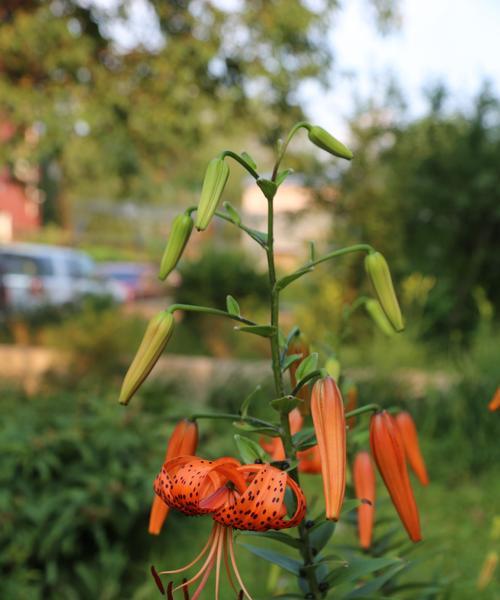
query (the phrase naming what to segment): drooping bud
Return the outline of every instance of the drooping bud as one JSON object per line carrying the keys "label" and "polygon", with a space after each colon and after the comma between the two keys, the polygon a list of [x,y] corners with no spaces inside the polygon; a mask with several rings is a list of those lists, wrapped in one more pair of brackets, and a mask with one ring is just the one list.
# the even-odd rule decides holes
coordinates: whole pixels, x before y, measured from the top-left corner
{"label": "drooping bud", "polygon": [[416,427],[411,415],[407,412],[401,412],[396,417],[396,422],[400,432],[403,442],[405,453],[409,463],[420,482],[424,486],[428,485],[429,481],[425,464],[422,454],[421,454]]}
{"label": "drooping bud", "polygon": [[500,410],[500,385],[496,390],[496,391],[493,397],[488,405],[489,410],[492,412],[499,410]]}
{"label": "drooping bud", "polygon": [[184,213],[175,217],[172,223],[171,231],[163,253],[160,266],[159,278],[164,281],[174,269],[182,255],[191,234],[193,226],[193,221],[190,215]]}
{"label": "drooping bud", "polygon": [[371,458],[368,452],[362,451],[355,456],[353,467],[353,479],[356,498],[368,501],[361,504],[358,508],[358,533],[361,548],[366,549],[371,547],[375,508],[374,508],[376,488],[375,473]]}
{"label": "drooping bud", "polygon": [[322,473],[326,512],[326,519],[337,521],[340,515],[345,492],[346,448],[346,426],[342,396],[336,382],[329,376],[316,381],[312,389],[311,406],[311,412],[318,445]]}
{"label": "drooping bud", "polygon": [[154,317],[149,323],[138,350],[125,376],[120,393],[119,402],[126,405],[146,378],[158,360],[172,334],[174,327],[174,319],[173,314],[167,311],[163,311]]}
{"label": "drooping bud", "polygon": [[381,307],[379,301],[375,299],[368,299],[365,303],[365,307],[368,313],[381,332],[390,337],[394,336],[395,331],[393,327],[389,321],[385,313]]}
{"label": "drooping bud", "polygon": [[418,510],[411,485],[407,469],[403,443],[395,420],[386,410],[372,416],[370,427],[370,444],[373,457],[394,505],[411,540],[415,542],[421,541],[421,534]]}
{"label": "drooping bud", "polygon": [[[188,419],[182,419],[175,427],[170,438],[168,443],[164,462],[183,455],[195,455],[198,443],[198,428],[197,423]],[[159,534],[167,517],[169,512],[169,508],[160,497],[155,494],[151,508],[148,532],[153,535]]]}
{"label": "drooping bud", "polygon": [[[345,412],[347,413],[354,410],[358,407],[358,389],[355,384],[351,384],[348,388],[346,393],[347,399],[345,406]],[[349,429],[353,429],[356,424],[356,419],[355,415],[350,417],[347,417],[346,422]]]}
{"label": "drooping bud", "polygon": [[332,356],[327,359],[325,364],[325,368],[327,372],[334,380],[338,382],[341,371],[341,364],[339,360]]}
{"label": "drooping bud", "polygon": [[206,230],[216,210],[228,178],[230,170],[228,166],[222,157],[218,157],[211,160],[208,165],[203,183],[201,195],[196,215],[195,226],[200,231]]}
{"label": "drooping bud", "polygon": [[320,126],[310,126],[308,129],[308,136],[310,141],[315,145],[327,152],[335,156],[349,160],[353,159],[353,153],[342,143]]}
{"label": "drooping bud", "polygon": [[389,268],[384,256],[378,252],[370,252],[365,258],[365,265],[366,271],[371,281],[381,307],[395,330],[399,332],[405,329],[401,312],[394,288]]}

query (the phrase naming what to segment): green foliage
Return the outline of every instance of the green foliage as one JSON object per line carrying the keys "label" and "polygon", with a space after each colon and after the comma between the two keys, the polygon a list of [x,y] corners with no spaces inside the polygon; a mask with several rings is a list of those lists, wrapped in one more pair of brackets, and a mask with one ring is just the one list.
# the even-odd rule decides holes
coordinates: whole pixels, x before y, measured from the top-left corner
{"label": "green foliage", "polygon": [[500,305],[500,286],[497,274],[500,269],[500,190],[497,165],[500,159],[500,105],[487,89],[482,92],[469,112],[451,113],[446,111],[444,90],[439,90],[431,96],[428,114],[412,122],[388,122],[373,105],[369,110],[372,117],[367,126],[356,120],[352,129],[356,138],[356,160],[344,175],[341,186],[341,210],[349,213],[351,231],[391,257],[391,266],[400,277],[416,272],[436,278],[436,286],[431,290],[424,316],[433,324],[426,336],[442,337],[446,335],[463,336],[472,331],[480,317],[474,293],[479,286],[494,306]]}
{"label": "green foliage", "polygon": [[[267,291],[267,279],[264,274],[256,272],[247,256],[237,252],[205,248],[202,256],[196,261],[191,262],[183,261],[179,269],[182,279],[181,284],[176,292],[176,302],[201,305],[224,309],[226,305],[226,297],[228,292],[242,304],[264,302]],[[193,317],[190,313],[189,318]]]}
{"label": "green foliage", "polygon": [[0,425],[0,446],[2,457],[0,473],[0,573],[0,594],[2,598],[93,598],[112,599],[122,596],[130,597],[131,583],[136,574],[143,581],[144,573],[129,573],[130,559],[147,552],[146,515],[151,497],[151,483],[161,460],[158,444],[159,427],[155,427],[155,418],[117,410],[114,402],[83,392],[31,400],[2,397],[3,418]]}

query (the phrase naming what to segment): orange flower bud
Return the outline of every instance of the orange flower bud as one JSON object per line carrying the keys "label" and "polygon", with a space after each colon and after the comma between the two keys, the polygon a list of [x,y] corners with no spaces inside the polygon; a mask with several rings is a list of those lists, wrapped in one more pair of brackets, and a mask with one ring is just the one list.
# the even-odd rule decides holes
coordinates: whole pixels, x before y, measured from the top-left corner
{"label": "orange flower bud", "polygon": [[343,400],[339,389],[335,381],[329,376],[316,381],[312,389],[311,412],[317,439],[321,464],[326,510],[326,518],[334,521],[338,520],[343,502],[345,490],[346,446],[346,427]]}
{"label": "orange flower bud", "polygon": [[406,464],[403,442],[395,420],[389,413],[383,411],[372,416],[370,427],[370,442],[372,454],[394,505],[411,540],[416,542],[421,540],[421,534],[418,510],[411,485]]}
{"label": "orange flower bud", "polygon": [[500,410],[500,385],[496,390],[496,391],[493,397],[488,406],[489,410],[493,412],[499,410]]}
{"label": "orange flower bud", "polygon": [[363,451],[356,454],[353,466],[353,478],[356,498],[369,501],[370,504],[366,503],[361,504],[358,508],[358,530],[360,545],[363,549],[367,549],[371,547],[375,507],[374,506],[376,489],[375,474],[371,458],[368,452]]}
{"label": "orange flower bud", "polygon": [[[347,391],[347,399],[345,407],[345,411],[348,412],[355,410],[358,406],[358,390],[355,385],[351,385]],[[356,417],[354,416],[352,417],[347,417],[346,421],[348,428],[351,429],[356,425]]]}
{"label": "orange flower bud", "polygon": [[405,453],[409,463],[420,482],[424,486],[428,485],[429,480],[424,460],[420,450],[417,431],[413,420],[411,416],[408,412],[401,412],[396,417],[396,422],[402,437]]}
{"label": "orange flower bud", "polygon": [[[198,427],[196,422],[186,419],[182,419],[175,427],[169,440],[165,457],[165,462],[179,456],[195,454],[198,442]],[[148,532],[154,536],[159,534],[168,515],[169,508],[158,495],[155,494],[151,508]]]}

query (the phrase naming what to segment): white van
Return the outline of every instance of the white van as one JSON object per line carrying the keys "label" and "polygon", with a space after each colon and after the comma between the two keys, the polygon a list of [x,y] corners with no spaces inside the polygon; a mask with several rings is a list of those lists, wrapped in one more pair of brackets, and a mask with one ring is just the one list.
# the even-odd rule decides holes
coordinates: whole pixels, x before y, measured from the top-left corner
{"label": "white van", "polygon": [[116,285],[98,275],[93,260],[84,252],[68,248],[48,245],[14,243],[16,244],[1,244],[0,249],[0,275],[2,279],[4,302],[8,311],[28,311],[44,305],[65,305],[77,302],[88,296],[110,296],[116,301],[123,301],[125,297],[125,290],[118,289]]}

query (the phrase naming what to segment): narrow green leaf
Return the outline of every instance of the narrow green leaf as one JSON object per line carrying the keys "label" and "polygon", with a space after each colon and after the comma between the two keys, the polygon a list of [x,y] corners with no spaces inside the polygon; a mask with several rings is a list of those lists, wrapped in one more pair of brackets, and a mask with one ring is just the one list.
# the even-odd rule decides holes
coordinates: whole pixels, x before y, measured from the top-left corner
{"label": "narrow green leaf", "polygon": [[352,558],[346,567],[342,567],[334,570],[328,575],[327,582],[337,586],[343,583],[355,581],[372,573],[379,570],[396,565],[396,564],[404,566],[403,562],[400,558],[382,557],[380,558]]}
{"label": "narrow green leaf", "polygon": [[310,373],[317,370],[318,360],[318,353],[313,352],[302,361],[298,367],[295,374],[296,378],[299,383],[303,379]]}
{"label": "narrow green leaf", "polygon": [[336,524],[331,521],[322,521],[314,525],[309,532],[309,536],[311,547],[318,553],[324,548],[330,539],[334,532]]}
{"label": "narrow green leaf", "polygon": [[315,245],[314,241],[309,241],[310,257],[311,262],[314,262],[316,258],[316,252]]}
{"label": "narrow green leaf", "polygon": [[229,216],[238,226],[241,225],[241,217],[239,213],[235,207],[230,203],[230,202],[226,201],[223,204],[224,209],[225,209]]}
{"label": "narrow green leaf", "polygon": [[269,530],[264,532],[256,532],[250,531],[240,533],[244,537],[262,537],[276,541],[297,549],[301,549],[301,543],[300,539],[291,536],[291,535],[278,531]]}
{"label": "narrow green leaf", "polygon": [[251,326],[235,327],[235,330],[243,332],[249,333],[263,337],[269,337],[273,336],[276,332],[276,327],[272,326],[264,325],[254,325],[256,326]]}
{"label": "narrow green leaf", "polygon": [[240,308],[238,303],[235,299],[235,298],[230,295],[226,295],[226,303],[227,311],[232,315],[240,316],[241,314]]}
{"label": "narrow green leaf", "polygon": [[290,366],[292,364],[298,360],[302,359],[302,354],[293,354],[291,355],[285,356],[285,358],[282,365],[282,372],[285,372]]}
{"label": "narrow green leaf", "polygon": [[270,180],[262,178],[259,178],[256,182],[259,187],[262,191],[265,197],[269,200],[273,199],[277,191],[277,187],[276,183]]}
{"label": "narrow green leaf", "polygon": [[276,286],[279,291],[284,289],[290,284],[304,275],[314,270],[313,267],[307,267],[302,269],[280,279],[276,282]]}
{"label": "narrow green leaf", "polygon": [[255,389],[246,397],[242,403],[239,411],[242,417],[246,417],[248,412],[249,407],[254,398],[260,393],[261,387],[260,385],[257,385]]}
{"label": "narrow green leaf", "polygon": [[298,450],[304,450],[309,448],[317,444],[314,428],[310,427],[305,427],[300,431],[293,436],[293,443],[297,451]]}
{"label": "narrow green leaf", "polygon": [[289,413],[303,402],[302,400],[296,397],[288,395],[281,398],[274,399],[270,403],[273,409],[280,413],[283,412]]}
{"label": "narrow green leaf", "polygon": [[239,434],[234,435],[235,444],[244,464],[250,464],[255,463],[256,460],[267,461],[268,457],[266,453],[257,442]]}
{"label": "narrow green leaf", "polygon": [[265,433],[271,436],[276,436],[277,434],[276,429],[262,425],[253,425],[245,421],[236,421],[232,423],[234,427],[242,431],[256,433]]}
{"label": "narrow green leaf", "polygon": [[256,547],[248,544],[241,543],[240,545],[255,555],[274,564],[276,564],[285,570],[297,576],[298,576],[303,564],[299,561],[274,551],[263,548]]}
{"label": "narrow green leaf", "polygon": [[278,187],[285,181],[288,176],[294,172],[294,170],[290,168],[279,172],[276,178],[276,184]]}
{"label": "narrow green leaf", "polygon": [[249,166],[255,170],[257,169],[257,165],[256,163],[249,153],[245,151],[242,151],[240,155]]}
{"label": "narrow green leaf", "polygon": [[365,598],[375,593],[385,584],[404,568],[405,564],[400,564],[393,567],[383,574],[380,575],[371,580],[367,583],[350,592],[342,597],[342,600],[348,600]]}
{"label": "narrow green leaf", "polygon": [[252,237],[261,243],[265,245],[266,245],[268,241],[268,237],[267,233],[256,230],[251,228],[248,228],[244,230],[246,231],[253,236]]}

